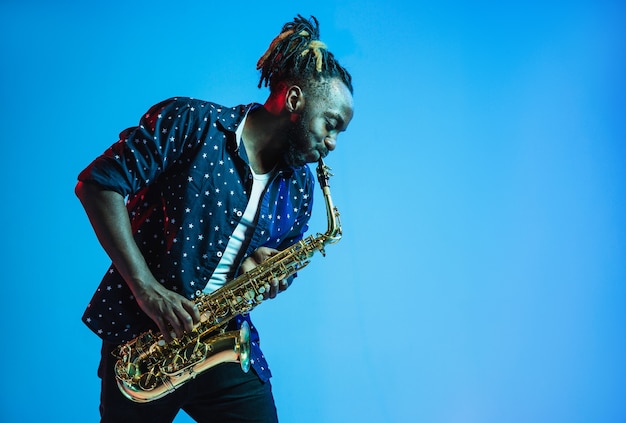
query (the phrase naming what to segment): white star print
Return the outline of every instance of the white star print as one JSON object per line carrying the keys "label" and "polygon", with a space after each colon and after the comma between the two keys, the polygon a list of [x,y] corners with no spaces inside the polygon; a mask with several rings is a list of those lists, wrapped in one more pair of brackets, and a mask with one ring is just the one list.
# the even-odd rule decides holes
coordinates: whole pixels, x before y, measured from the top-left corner
{"label": "white star print", "polygon": [[[224,133],[224,128],[237,128],[246,108],[220,110],[223,114],[217,115],[215,104],[180,98],[164,105],[157,122],[154,115],[149,130],[155,138],[142,136],[140,131],[128,137],[124,145],[112,149],[108,154],[125,173],[124,177],[135,187],[141,186],[146,196],[140,200],[129,197],[129,206],[138,244],[146,255],[146,261],[161,284],[189,298],[199,294],[209,280],[209,272],[227,249],[232,230],[236,227],[246,208],[249,193],[239,175],[246,171],[239,156],[226,147],[231,141]],[[309,206],[306,201],[312,188],[309,179],[312,172],[282,173],[270,181],[263,198],[264,217],[258,220],[254,242],[267,242],[268,246],[279,247],[282,240],[299,235],[299,228],[308,221]],[[138,332],[134,322],[140,311],[132,310],[130,302],[135,303],[127,285],[118,282],[122,279],[112,267],[85,321],[107,339],[119,342]],[[255,342],[251,359],[257,371],[268,368]],[[200,200],[203,195],[212,197],[211,201]],[[140,151],[130,152],[133,145]],[[197,135],[193,128],[204,131]],[[216,126],[217,119],[223,122]]]}

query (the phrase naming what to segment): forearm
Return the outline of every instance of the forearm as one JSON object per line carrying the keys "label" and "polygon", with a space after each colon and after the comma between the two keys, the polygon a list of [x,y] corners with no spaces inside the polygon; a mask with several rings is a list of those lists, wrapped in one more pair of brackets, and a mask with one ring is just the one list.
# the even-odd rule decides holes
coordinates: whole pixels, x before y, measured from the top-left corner
{"label": "forearm", "polygon": [[76,187],[75,191],[83,206],[99,241],[118,271],[136,296],[147,289],[153,283],[154,279],[139,248],[133,238],[129,216],[122,195],[114,191],[105,190],[94,184],[79,182]]}
{"label": "forearm", "polygon": [[200,321],[199,312],[194,303],[180,295],[163,287],[153,276],[146,262],[133,237],[130,219],[122,195],[114,191],[104,190],[97,185],[79,182],[75,191],[83,206],[101,244],[132,291],[139,306],[157,325],[167,341],[171,340],[174,335],[179,336],[185,331],[190,331],[196,323]]}

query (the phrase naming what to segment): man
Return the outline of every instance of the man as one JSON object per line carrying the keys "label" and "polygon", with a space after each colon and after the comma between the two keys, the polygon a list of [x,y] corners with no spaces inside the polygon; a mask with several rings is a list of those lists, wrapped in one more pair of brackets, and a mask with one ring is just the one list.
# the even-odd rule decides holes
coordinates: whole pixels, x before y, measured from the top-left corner
{"label": "man", "polygon": [[[351,77],[319,39],[319,24],[313,16],[309,21],[299,16],[285,25],[256,66],[262,71],[259,86],[269,85],[270,95],[265,103],[230,108],[190,98],[171,98],[152,107],[137,125],[122,132],[118,141],[80,173],[76,191],[101,244],[113,262],[82,317],[85,323],[104,340],[99,372],[102,382],[100,410],[103,422],[171,422],[181,408],[198,422],[274,422],[277,418],[269,380],[271,374],[259,347],[258,333],[251,324],[251,366],[253,370],[245,374],[236,362],[215,366],[161,399],[140,405],[125,398],[117,388],[113,370],[115,359],[111,354],[116,346],[151,328],[160,331],[168,342],[193,328],[201,318],[193,300],[198,294],[212,292],[234,277],[257,266],[272,255],[302,239],[310,216],[314,179],[306,163],[316,162],[335,148],[338,134],[346,129],[353,115]],[[266,295],[271,299],[288,286],[290,281],[274,281]],[[250,317],[238,316],[230,322],[235,329]]]}

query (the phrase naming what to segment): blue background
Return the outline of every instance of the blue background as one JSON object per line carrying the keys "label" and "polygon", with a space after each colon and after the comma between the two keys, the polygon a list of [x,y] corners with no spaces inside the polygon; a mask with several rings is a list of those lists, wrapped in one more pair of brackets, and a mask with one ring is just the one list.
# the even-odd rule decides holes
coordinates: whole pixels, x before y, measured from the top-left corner
{"label": "blue background", "polygon": [[[346,0],[298,5],[294,2],[124,1],[68,1],[2,0],[0,7],[1,77],[0,81],[2,270],[0,422],[98,421],[98,340],[79,319],[108,263],[73,192],[76,174],[154,103],[170,96],[187,95],[231,105],[266,99],[267,89],[257,89],[256,61],[285,22],[299,13],[320,18],[322,38],[354,76],[356,113],[351,126],[328,161],[336,176],[331,179],[333,198],[341,213],[345,238],[305,269],[290,290],[253,312],[273,371],[275,396],[282,422],[573,423],[626,421],[626,224],[626,122],[626,8],[621,1],[399,1]],[[310,232],[325,231],[325,214],[320,195]],[[181,413],[176,422],[190,421]]]}

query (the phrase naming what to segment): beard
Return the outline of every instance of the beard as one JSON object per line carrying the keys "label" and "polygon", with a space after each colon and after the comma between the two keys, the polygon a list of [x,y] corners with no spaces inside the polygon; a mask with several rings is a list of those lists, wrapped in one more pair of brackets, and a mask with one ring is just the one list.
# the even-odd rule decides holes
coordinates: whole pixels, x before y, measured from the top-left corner
{"label": "beard", "polygon": [[308,122],[308,114],[305,110],[296,122],[292,123],[287,132],[287,148],[285,152],[284,158],[287,164],[291,166],[298,167],[305,165],[308,161],[307,156],[310,152],[311,144],[310,139],[312,138],[309,130],[305,126],[305,122]]}

